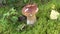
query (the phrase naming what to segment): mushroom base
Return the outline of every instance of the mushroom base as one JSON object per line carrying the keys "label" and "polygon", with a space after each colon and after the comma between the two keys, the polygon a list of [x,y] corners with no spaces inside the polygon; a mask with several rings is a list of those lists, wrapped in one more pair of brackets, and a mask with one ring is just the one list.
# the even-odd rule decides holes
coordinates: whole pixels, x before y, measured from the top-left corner
{"label": "mushroom base", "polygon": [[36,16],[30,16],[28,17],[27,18],[27,25],[31,25],[35,23],[36,21]]}

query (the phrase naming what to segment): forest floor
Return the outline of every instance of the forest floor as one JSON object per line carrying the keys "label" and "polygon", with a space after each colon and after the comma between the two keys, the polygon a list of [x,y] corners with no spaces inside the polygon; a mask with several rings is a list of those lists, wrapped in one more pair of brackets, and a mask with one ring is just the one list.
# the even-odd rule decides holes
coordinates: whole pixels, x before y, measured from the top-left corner
{"label": "forest floor", "polygon": [[[51,10],[54,10],[51,8],[54,4],[55,6],[55,10],[57,10],[60,14],[60,0],[34,0],[31,2],[35,2],[37,5],[39,9],[39,10],[36,15],[37,19],[36,24],[35,22],[34,26],[31,27],[29,24],[29,26],[27,25],[23,28],[22,29],[23,25],[27,24],[26,23],[26,18],[27,17],[23,16],[22,11],[23,6],[27,4],[29,2],[26,0],[22,1],[24,0],[19,1],[21,2],[16,1],[15,3],[11,2],[7,2],[7,5],[0,5],[0,34],[60,34],[60,16],[59,18],[54,20],[50,19],[50,16]],[[16,3],[17,2],[19,3]]]}

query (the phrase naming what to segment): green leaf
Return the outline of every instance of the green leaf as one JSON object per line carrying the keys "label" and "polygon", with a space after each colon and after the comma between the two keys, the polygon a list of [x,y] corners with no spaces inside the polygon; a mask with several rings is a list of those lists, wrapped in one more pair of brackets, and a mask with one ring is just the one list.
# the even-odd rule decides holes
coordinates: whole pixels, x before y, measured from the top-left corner
{"label": "green leaf", "polygon": [[12,15],[11,21],[13,22],[17,22],[18,18],[19,17],[13,16]]}

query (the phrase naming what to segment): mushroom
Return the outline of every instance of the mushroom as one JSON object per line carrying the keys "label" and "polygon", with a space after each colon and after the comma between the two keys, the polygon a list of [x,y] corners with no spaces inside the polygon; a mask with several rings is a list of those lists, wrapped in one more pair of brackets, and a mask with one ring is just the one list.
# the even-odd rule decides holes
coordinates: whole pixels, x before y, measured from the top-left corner
{"label": "mushroom", "polygon": [[38,12],[38,8],[36,4],[29,4],[25,6],[24,6],[22,10],[22,14],[26,16],[27,18],[27,24],[34,24],[36,21],[36,15],[34,15]]}

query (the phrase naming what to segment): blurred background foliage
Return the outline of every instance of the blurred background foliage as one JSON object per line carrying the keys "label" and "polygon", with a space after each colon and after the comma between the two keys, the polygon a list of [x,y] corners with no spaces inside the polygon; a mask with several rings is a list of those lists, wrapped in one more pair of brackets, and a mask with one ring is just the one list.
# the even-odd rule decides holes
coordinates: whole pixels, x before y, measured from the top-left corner
{"label": "blurred background foliage", "polygon": [[[60,15],[59,18],[56,20],[51,20],[49,16],[52,9],[52,7],[51,9],[52,5],[56,5],[55,10],[58,10],[56,11],[60,12],[60,0],[0,0],[0,34],[60,34]],[[27,25],[23,28],[21,27],[25,24],[26,24],[26,17],[22,16],[22,15],[21,11],[23,7],[27,4],[31,4],[29,3],[36,3],[39,9],[38,13],[36,14],[37,20],[37,22],[35,23],[33,27]],[[21,31],[21,29],[22,29],[22,30]]]}

